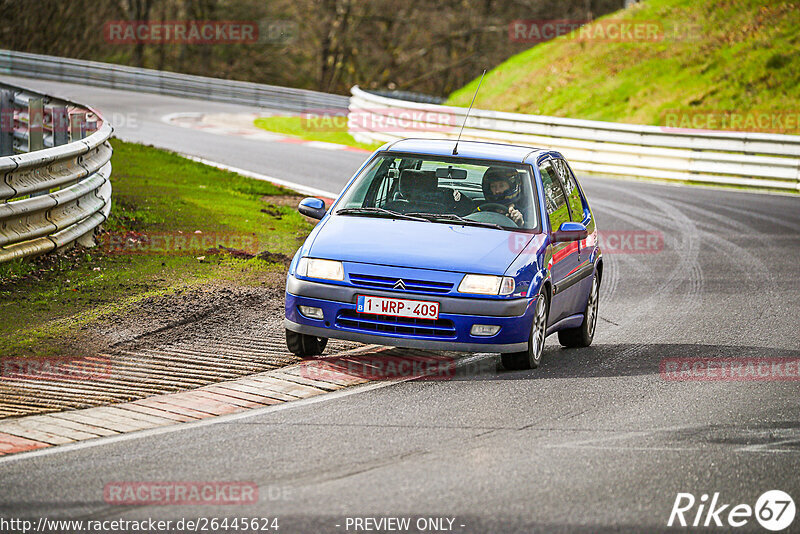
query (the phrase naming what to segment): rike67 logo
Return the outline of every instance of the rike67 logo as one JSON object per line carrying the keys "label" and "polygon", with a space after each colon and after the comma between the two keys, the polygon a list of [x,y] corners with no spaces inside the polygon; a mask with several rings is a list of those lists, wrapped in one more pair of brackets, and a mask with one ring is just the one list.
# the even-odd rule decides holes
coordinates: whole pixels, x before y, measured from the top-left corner
{"label": "rike67 logo", "polygon": [[702,494],[698,500],[692,493],[678,493],[675,500],[667,523],[668,527],[723,527],[727,529],[745,526],[754,518],[764,528],[770,531],[782,531],[791,525],[795,517],[796,510],[794,501],[790,495],[780,490],[770,490],[762,494],[756,501],[755,507],[745,503],[735,504],[725,503],[717,491],[711,497],[707,494]]}

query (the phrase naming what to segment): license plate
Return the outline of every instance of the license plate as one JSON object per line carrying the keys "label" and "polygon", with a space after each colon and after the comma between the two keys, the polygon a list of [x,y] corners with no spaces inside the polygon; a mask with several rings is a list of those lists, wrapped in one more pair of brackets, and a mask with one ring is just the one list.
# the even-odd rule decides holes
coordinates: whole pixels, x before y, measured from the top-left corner
{"label": "license plate", "polygon": [[439,303],[435,302],[378,297],[374,296],[358,295],[357,300],[357,312],[413,318],[432,319],[438,319],[439,309]]}

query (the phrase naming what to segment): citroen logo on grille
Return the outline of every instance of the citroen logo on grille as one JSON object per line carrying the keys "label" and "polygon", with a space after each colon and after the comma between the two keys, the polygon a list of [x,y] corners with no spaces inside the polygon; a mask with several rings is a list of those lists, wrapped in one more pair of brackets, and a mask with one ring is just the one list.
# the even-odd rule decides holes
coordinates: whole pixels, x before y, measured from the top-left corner
{"label": "citroen logo on grille", "polygon": [[406,288],[404,281],[401,279],[399,279],[394,285],[393,287],[394,289],[405,290]]}

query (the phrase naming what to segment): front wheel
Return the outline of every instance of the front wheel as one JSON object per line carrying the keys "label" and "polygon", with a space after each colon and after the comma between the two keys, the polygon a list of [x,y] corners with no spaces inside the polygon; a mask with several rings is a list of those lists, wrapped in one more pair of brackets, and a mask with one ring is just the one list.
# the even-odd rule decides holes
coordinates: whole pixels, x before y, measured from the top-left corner
{"label": "front wheel", "polygon": [[543,352],[544,347],[549,309],[547,298],[544,293],[540,293],[537,299],[535,311],[530,335],[528,343],[528,350],[522,352],[501,354],[501,360],[504,367],[510,370],[534,369],[539,366]]}
{"label": "front wheel", "polygon": [[286,329],[286,341],[289,351],[296,355],[303,358],[317,356],[322,354],[326,346],[328,339],[295,332]]}
{"label": "front wheel", "polygon": [[595,331],[598,313],[599,297],[599,284],[597,274],[595,274],[593,280],[586,308],[584,314],[584,321],[579,327],[563,330],[558,332],[558,338],[561,345],[570,348],[578,348],[587,347],[591,345]]}

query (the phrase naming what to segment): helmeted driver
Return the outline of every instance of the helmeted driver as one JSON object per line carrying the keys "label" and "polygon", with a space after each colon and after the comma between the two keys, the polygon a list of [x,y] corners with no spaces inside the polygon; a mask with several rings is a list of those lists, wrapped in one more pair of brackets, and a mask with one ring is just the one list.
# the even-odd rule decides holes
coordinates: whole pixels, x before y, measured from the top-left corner
{"label": "helmeted driver", "polygon": [[486,170],[482,179],[482,186],[485,202],[490,203],[499,204],[508,208],[505,214],[519,226],[523,226],[524,222],[524,218],[521,212],[516,208],[516,204],[520,201],[522,194],[522,187],[519,175],[514,168],[493,166]]}

